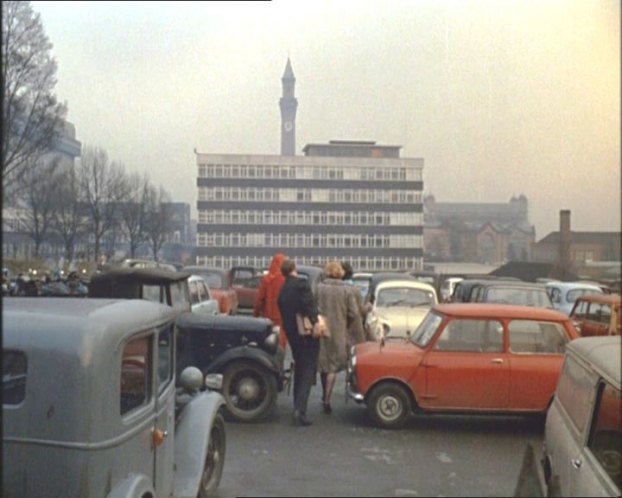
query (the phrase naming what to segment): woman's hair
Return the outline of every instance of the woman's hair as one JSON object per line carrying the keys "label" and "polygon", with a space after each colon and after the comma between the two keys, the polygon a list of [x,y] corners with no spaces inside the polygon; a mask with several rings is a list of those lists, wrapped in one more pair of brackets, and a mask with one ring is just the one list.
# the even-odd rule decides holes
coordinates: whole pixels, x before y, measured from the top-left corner
{"label": "woman's hair", "polygon": [[325,265],[324,272],[325,276],[329,278],[341,279],[344,275],[344,271],[342,266],[339,262],[335,261],[330,261]]}

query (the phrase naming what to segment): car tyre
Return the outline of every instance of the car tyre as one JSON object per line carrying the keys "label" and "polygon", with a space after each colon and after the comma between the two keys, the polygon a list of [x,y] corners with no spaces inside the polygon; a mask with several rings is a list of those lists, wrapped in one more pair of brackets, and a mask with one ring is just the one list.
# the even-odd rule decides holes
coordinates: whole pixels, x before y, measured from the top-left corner
{"label": "car tyre", "polygon": [[369,414],[374,422],[381,427],[389,429],[397,429],[403,426],[410,414],[411,408],[410,398],[407,392],[402,386],[392,383],[386,383],[375,387],[370,394],[368,399],[367,406]]}
{"label": "car tyre", "polygon": [[224,419],[221,414],[217,414],[214,420],[210,433],[208,447],[200,483],[199,487],[198,498],[208,498],[213,496],[218,488],[222,475],[224,464],[226,449],[226,436]]}
{"label": "car tyre", "polygon": [[277,393],[277,382],[275,374],[254,361],[236,361],[225,368],[223,375],[222,393],[225,399],[228,414],[234,421],[247,422],[259,420],[267,416],[271,411],[276,403]]}

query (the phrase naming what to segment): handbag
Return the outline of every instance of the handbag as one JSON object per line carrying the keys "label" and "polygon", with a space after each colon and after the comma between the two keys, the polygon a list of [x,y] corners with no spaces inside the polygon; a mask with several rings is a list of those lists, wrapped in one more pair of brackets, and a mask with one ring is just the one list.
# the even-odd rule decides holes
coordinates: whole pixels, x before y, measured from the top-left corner
{"label": "handbag", "polygon": [[296,317],[296,322],[299,335],[304,336],[312,336],[317,338],[326,337],[330,337],[330,332],[327,325],[325,317],[322,315],[318,315],[318,320],[314,326],[309,318],[297,312]]}
{"label": "handbag", "polygon": [[313,324],[309,318],[299,313],[296,313],[296,323],[299,335],[302,336],[311,336],[313,332]]}

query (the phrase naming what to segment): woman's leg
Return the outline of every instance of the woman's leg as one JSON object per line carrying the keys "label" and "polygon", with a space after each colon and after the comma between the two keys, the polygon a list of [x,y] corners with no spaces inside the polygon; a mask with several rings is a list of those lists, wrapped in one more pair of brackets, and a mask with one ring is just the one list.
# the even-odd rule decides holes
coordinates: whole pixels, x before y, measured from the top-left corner
{"label": "woman's leg", "polygon": [[324,413],[331,413],[332,409],[330,405],[330,401],[335,383],[337,374],[334,372],[325,373],[326,377],[326,388],[323,403],[324,401]]}

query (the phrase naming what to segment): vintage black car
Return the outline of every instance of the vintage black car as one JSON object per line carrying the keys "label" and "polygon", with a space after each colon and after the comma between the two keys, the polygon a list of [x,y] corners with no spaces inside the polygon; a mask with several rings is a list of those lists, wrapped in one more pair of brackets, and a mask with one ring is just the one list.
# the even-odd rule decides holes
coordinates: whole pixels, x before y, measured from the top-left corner
{"label": "vintage black car", "polygon": [[188,313],[177,316],[178,341],[177,368],[179,372],[189,365],[197,365],[205,375],[222,373],[222,393],[225,399],[228,415],[236,421],[253,421],[261,419],[268,415],[275,405],[278,392],[282,391],[285,383],[285,374],[283,369],[284,351],[279,347],[278,330],[269,319],[244,316],[234,316],[220,315],[208,316]]}
{"label": "vintage black car", "polygon": [[205,374],[222,374],[222,393],[225,399],[228,418],[239,421],[254,421],[267,416],[276,404],[277,393],[283,389],[285,378],[283,367],[284,351],[278,346],[278,330],[269,319],[243,316],[191,314],[188,285],[189,272],[174,272],[159,268],[117,268],[92,276],[89,297],[104,297],[151,300],[168,304],[178,311],[176,323],[178,332],[177,365],[178,374],[185,366],[194,365]]}

